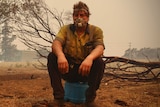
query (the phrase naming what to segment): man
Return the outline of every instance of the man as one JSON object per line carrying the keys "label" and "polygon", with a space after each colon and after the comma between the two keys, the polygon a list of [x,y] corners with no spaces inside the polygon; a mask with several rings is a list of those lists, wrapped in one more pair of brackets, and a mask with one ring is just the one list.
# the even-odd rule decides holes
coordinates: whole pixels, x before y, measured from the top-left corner
{"label": "man", "polygon": [[100,28],[93,25],[88,24],[90,12],[88,7],[85,3],[81,2],[79,2],[73,6],[73,19],[74,23],[72,24],[66,25],[61,28],[52,44],[52,51],[48,56],[48,63],[47,63],[49,75],[51,80],[51,85],[53,89],[54,100],[60,104],[63,102],[64,96],[64,90],[61,81],[62,78],[67,81],[72,82],[88,82],[89,87],[86,91],[86,100],[85,105],[88,107],[94,107],[95,105],[94,101],[96,97],[96,91],[99,87],[104,71],[104,67],[105,65],[101,57],[103,53],[105,46],[104,48],[103,37],[103,33],[101,29]]}

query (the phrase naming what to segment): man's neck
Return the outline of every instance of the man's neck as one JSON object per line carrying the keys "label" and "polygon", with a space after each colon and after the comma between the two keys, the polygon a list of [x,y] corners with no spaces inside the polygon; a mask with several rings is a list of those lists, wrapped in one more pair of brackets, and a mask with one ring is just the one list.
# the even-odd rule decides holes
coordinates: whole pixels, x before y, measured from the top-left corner
{"label": "man's neck", "polygon": [[77,34],[81,34],[80,35],[84,33],[85,33],[86,27],[80,27],[76,28],[76,30]]}

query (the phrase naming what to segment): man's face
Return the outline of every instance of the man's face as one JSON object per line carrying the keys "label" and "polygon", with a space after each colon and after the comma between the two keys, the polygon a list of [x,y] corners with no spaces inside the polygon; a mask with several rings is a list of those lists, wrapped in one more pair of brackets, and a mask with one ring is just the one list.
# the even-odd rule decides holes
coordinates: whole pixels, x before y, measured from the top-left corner
{"label": "man's face", "polygon": [[89,18],[87,14],[82,10],[83,11],[74,12],[73,17],[74,23],[76,27],[85,27],[87,24],[89,20]]}

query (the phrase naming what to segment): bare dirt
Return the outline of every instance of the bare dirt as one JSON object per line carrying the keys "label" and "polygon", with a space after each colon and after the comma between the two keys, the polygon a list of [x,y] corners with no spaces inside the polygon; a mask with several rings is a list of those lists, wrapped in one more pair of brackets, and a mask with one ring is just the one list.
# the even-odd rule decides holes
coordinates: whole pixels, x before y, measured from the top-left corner
{"label": "bare dirt", "polygon": [[[48,107],[47,104],[52,102],[53,101],[52,90],[50,83],[49,77],[47,71],[48,70],[39,70],[32,67],[28,67],[31,65],[22,66],[20,65],[16,65],[16,67],[10,66],[3,66],[3,68],[1,64],[0,69],[0,107]],[[140,82],[130,81],[122,79],[111,79],[113,78],[109,76],[103,78],[100,88],[97,92],[97,96],[96,101],[97,104],[101,105],[101,107],[160,107],[160,81]],[[81,105],[71,105],[74,107],[78,107]]]}

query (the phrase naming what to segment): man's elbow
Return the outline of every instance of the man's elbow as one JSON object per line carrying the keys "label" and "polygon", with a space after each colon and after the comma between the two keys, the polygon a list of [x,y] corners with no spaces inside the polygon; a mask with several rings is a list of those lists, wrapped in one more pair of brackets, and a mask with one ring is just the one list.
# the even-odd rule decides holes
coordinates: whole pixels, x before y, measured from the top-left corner
{"label": "man's elbow", "polygon": [[103,45],[100,45],[96,46],[96,47],[101,55],[103,55],[104,51],[104,49],[105,49]]}

